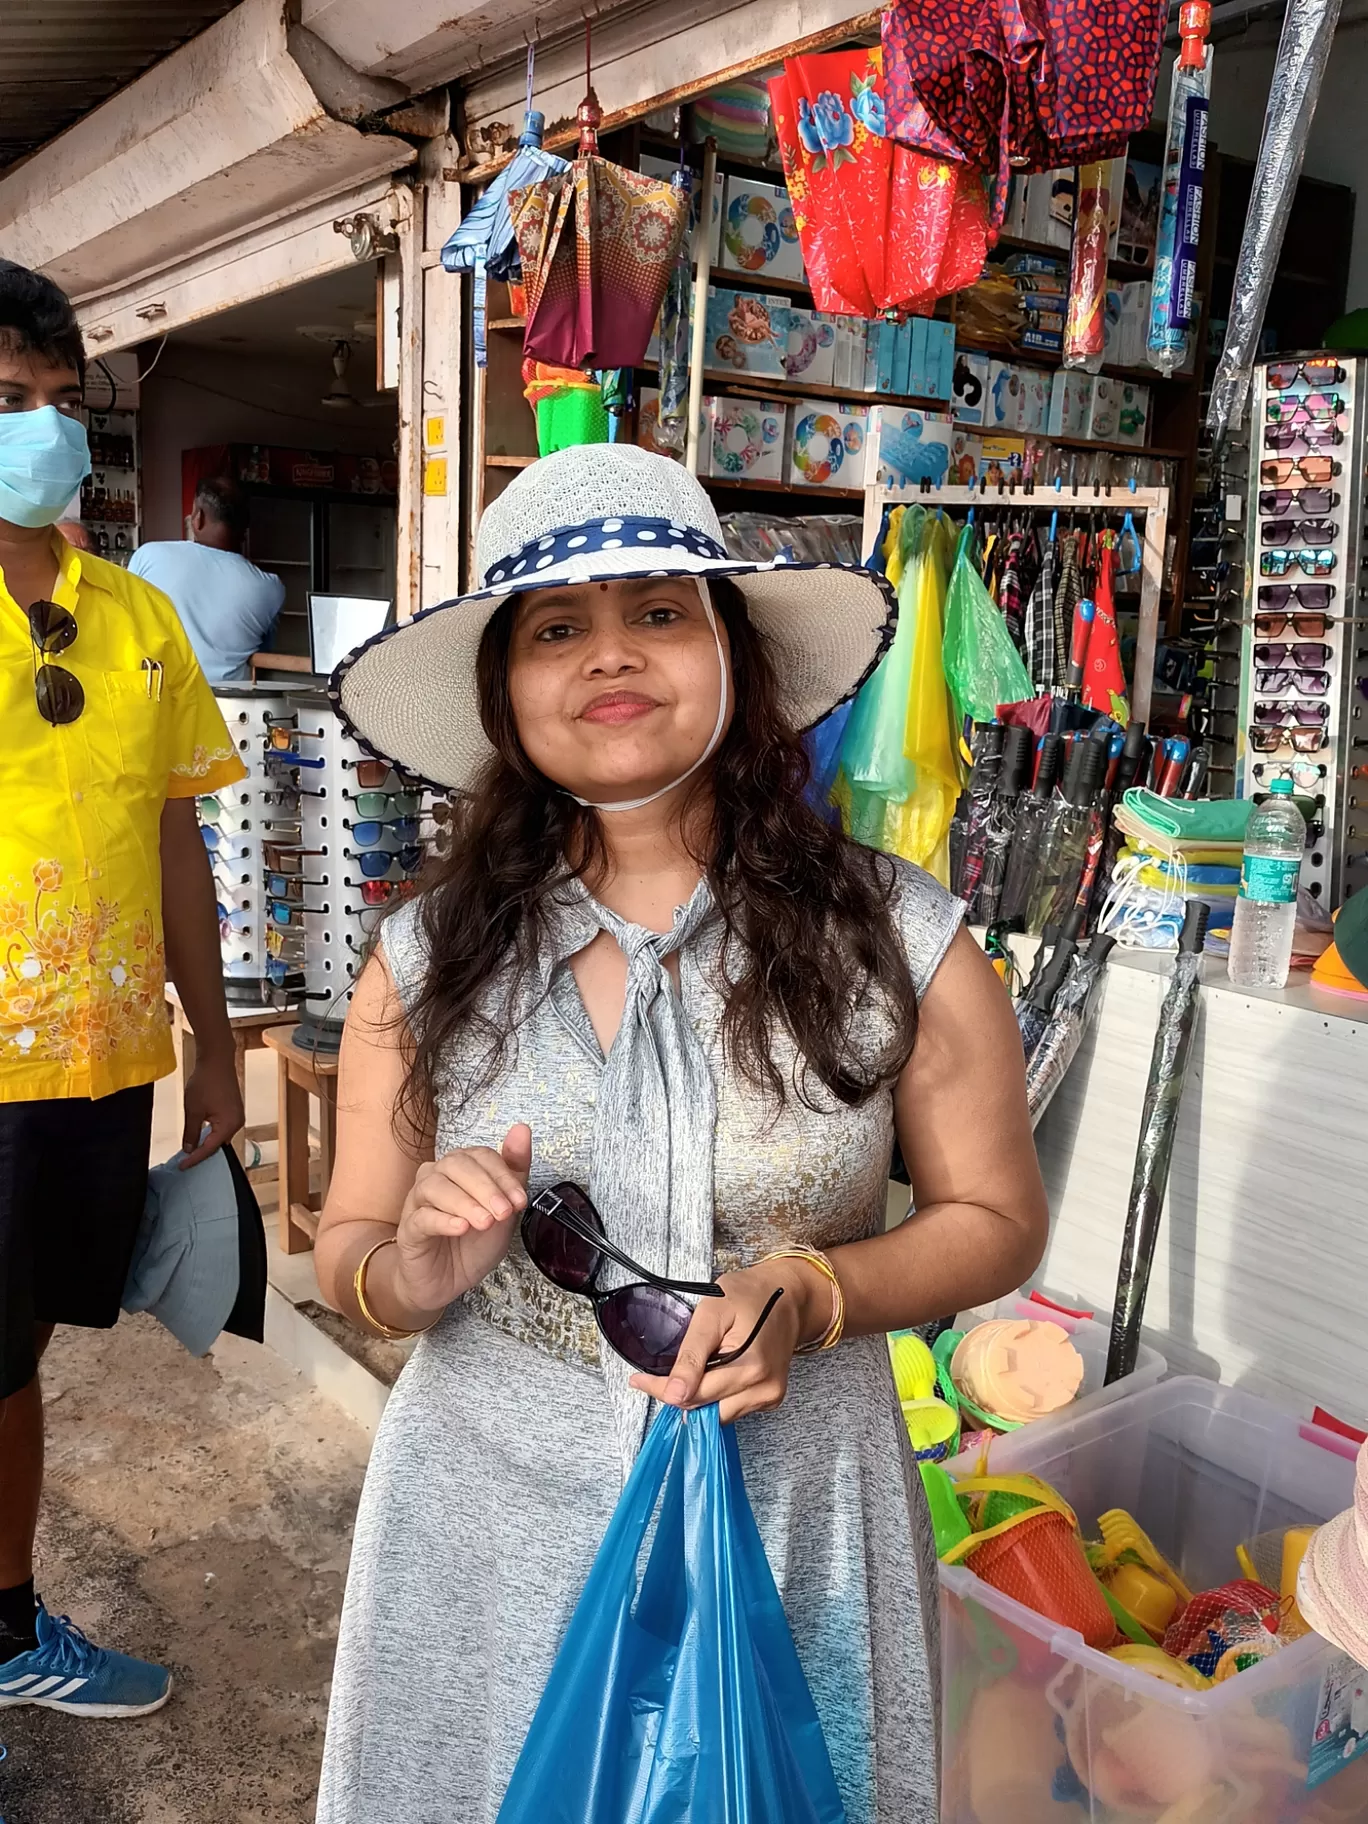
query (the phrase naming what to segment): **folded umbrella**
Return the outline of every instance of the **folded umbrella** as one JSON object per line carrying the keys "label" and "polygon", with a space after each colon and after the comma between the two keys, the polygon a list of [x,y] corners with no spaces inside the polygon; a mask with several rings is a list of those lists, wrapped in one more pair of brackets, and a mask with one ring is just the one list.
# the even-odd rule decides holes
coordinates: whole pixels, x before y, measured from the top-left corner
{"label": "folded umbrella", "polygon": [[672,185],[613,164],[597,154],[598,103],[591,88],[578,111],[581,132],[578,155],[572,166],[510,192],[509,205],[528,294],[524,354],[550,366],[603,369],[638,366],[643,360],[689,218],[688,196]]}
{"label": "folded umbrella", "polygon": [[1115,940],[1111,936],[1095,935],[1086,951],[1073,954],[1046,1024],[1029,1059],[1026,1084],[1027,1100],[1033,1127],[1038,1124],[1079,1049],[1095,1006],[1097,984]]}
{"label": "folded umbrella", "polygon": [[441,249],[443,268],[454,273],[465,271],[474,273],[474,340],[477,365],[486,366],[486,277],[516,281],[520,270],[518,252],[509,205],[510,192],[569,169],[568,162],[542,149],[545,116],[531,108],[531,56],[529,52],[529,103],[516,153],[508,165],[489,182],[473,208]]}
{"label": "folded umbrella", "polygon": [[1191,899],[1184,918],[1172,980],[1161,1010],[1147,1084],[1122,1248],[1105,1381],[1107,1385],[1132,1373],[1137,1359],[1141,1326],[1171,1163],[1172,1151],[1195,1025],[1200,969],[1208,916],[1206,903]]}
{"label": "folded umbrella", "polygon": [[949,137],[968,160],[996,174],[1002,204],[1011,170],[1045,171],[1124,155],[1129,136],[1149,125],[1168,8],[1165,0],[897,0],[884,15],[883,40],[897,45],[896,133],[908,119],[906,109],[912,97],[921,103],[935,128]]}
{"label": "folded umbrella", "polygon": [[987,248],[987,195],[981,174],[939,156],[927,156],[887,137],[882,52],[875,47],[788,59],[781,76],[770,83],[773,116],[806,268],[820,310],[874,317],[885,311],[929,312],[937,298],[971,284],[979,276]]}

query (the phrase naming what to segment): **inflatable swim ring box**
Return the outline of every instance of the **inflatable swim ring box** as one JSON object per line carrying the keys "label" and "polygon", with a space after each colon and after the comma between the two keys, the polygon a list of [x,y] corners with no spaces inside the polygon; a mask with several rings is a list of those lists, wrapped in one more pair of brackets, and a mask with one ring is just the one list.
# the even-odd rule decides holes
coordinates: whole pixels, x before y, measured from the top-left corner
{"label": "inflatable swim ring box", "polygon": [[804,283],[805,273],[797,230],[786,187],[769,185],[746,178],[728,177],[722,214],[720,268],[762,278],[774,278]]}
{"label": "inflatable swim ring box", "polygon": [[784,450],[787,407],[783,402],[772,402],[716,396],[703,399],[707,472],[712,478],[783,481],[784,472]]}
{"label": "inflatable swim ring box", "polygon": [[869,408],[815,399],[798,400],[791,409],[787,481],[792,485],[860,490],[864,485]]}

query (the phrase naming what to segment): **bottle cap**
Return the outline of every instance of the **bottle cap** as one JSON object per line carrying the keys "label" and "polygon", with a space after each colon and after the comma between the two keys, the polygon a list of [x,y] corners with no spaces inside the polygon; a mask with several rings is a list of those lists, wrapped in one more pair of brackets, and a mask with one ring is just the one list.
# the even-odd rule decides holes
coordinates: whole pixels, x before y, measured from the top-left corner
{"label": "bottle cap", "polygon": [[1292,796],[1294,788],[1293,781],[1286,777],[1280,777],[1273,780],[1270,787],[1270,795],[1279,796]]}

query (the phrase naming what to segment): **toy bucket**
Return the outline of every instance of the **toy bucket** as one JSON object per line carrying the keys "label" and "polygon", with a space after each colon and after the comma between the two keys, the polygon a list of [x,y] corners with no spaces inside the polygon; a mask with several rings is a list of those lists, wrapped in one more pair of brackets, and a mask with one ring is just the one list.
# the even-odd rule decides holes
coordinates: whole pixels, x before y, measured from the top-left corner
{"label": "toy bucket", "polygon": [[1116,1624],[1096,1579],[1089,1568],[1076,1532],[1063,1514],[1047,1509],[1028,1513],[963,1554],[963,1562],[987,1584],[1042,1615],[1080,1633],[1088,1645],[1105,1650],[1116,1640]]}

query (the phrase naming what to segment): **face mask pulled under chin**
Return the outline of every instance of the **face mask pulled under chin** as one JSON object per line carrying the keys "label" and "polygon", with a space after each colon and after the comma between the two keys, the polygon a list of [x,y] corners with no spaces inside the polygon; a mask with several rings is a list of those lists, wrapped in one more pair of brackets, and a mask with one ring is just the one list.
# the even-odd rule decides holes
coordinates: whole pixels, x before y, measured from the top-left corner
{"label": "face mask pulled under chin", "polygon": [[56,524],[92,470],[85,425],[49,405],[28,412],[0,413],[0,520],[29,529]]}

